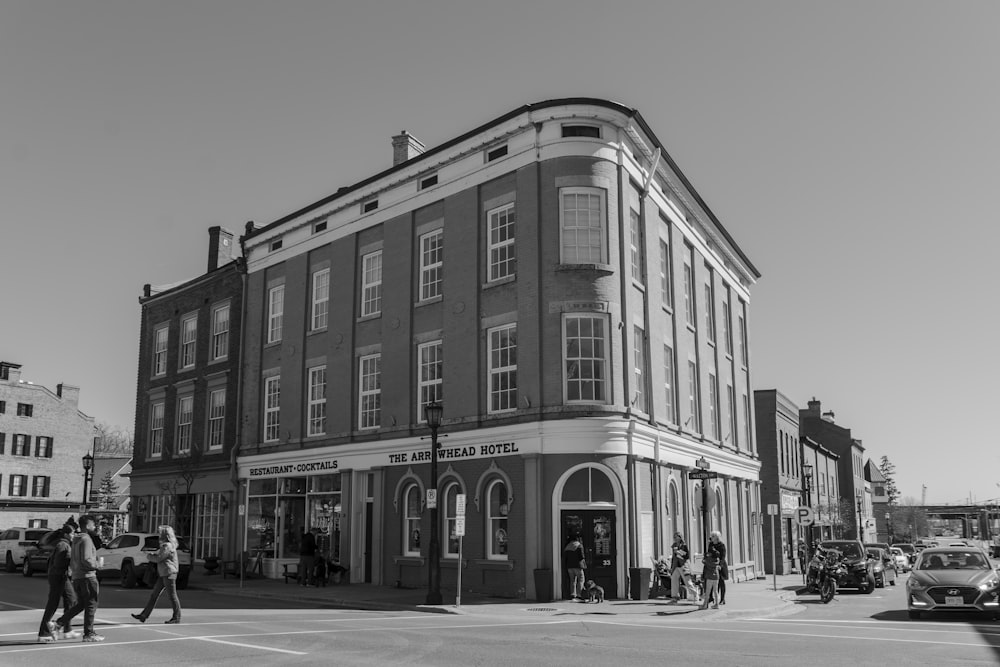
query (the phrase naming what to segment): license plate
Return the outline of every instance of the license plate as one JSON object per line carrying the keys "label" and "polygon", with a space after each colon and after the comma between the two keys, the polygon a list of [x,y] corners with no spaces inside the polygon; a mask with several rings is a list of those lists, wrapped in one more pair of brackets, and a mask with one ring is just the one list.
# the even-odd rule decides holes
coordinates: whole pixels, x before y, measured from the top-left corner
{"label": "license plate", "polygon": [[946,596],[945,601],[946,606],[964,606],[964,598],[961,596]]}

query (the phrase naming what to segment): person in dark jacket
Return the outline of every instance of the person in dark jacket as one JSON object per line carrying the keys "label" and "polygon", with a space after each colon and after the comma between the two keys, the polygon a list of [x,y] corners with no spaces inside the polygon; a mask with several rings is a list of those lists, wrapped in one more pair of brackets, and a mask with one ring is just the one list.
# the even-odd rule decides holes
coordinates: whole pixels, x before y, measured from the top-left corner
{"label": "person in dark jacket", "polygon": [[698,592],[691,579],[690,550],[680,532],[674,534],[674,541],[672,545],[671,570],[671,597],[674,602],[680,601],[680,587],[682,582],[686,590],[689,602],[699,602]]}
{"label": "person in dark jacket", "polygon": [[70,573],[78,601],[55,622],[65,638],[79,636],[71,627],[71,620],[82,611],[84,612],[84,627],[83,642],[102,642],[105,638],[94,631],[94,624],[99,602],[100,585],[97,578],[98,560],[92,534],[96,532],[96,521],[92,515],[80,515],[79,520],[80,532],[75,536],[71,548]]}
{"label": "person in dark jacket", "polygon": [[708,554],[714,554],[719,561],[718,599],[716,603],[724,605],[726,593],[726,581],[728,577],[727,551],[725,543],[722,540],[721,531],[711,531],[708,549]]}
{"label": "person in dark jacket", "polygon": [[314,576],[315,559],[317,551],[317,543],[314,533],[310,530],[304,530],[301,541],[300,552],[300,558],[298,568],[298,580],[300,585],[306,586],[310,586],[315,583]]}
{"label": "person in dark jacket", "polygon": [[563,556],[563,565],[569,577],[569,582],[572,589],[571,599],[576,600],[581,600],[584,581],[584,570],[586,566],[583,546],[579,535],[573,535],[564,547]]}
{"label": "person in dark jacket", "polygon": [[73,607],[76,603],[76,596],[69,577],[71,542],[72,536],[79,526],[71,515],[63,527],[46,535],[41,542],[41,546],[53,545],[53,551],[48,560],[47,571],[49,590],[47,602],[39,628],[38,643],[46,643],[54,641],[58,638],[56,624],[51,621],[62,599],[64,611]]}

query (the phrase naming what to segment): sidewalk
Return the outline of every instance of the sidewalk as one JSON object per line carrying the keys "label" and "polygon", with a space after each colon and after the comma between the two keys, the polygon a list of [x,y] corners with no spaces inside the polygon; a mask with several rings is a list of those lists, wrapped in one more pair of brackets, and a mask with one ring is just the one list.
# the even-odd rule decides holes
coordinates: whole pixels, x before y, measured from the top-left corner
{"label": "sidewalk", "polygon": [[675,603],[663,597],[646,600],[608,600],[602,604],[563,600],[548,602],[520,599],[489,598],[466,593],[462,595],[461,606],[455,606],[455,591],[442,590],[445,604],[432,606],[424,604],[427,592],[425,588],[411,589],[348,583],[323,587],[303,587],[291,582],[256,577],[242,582],[231,577],[223,579],[222,575],[208,575],[197,565],[190,577],[189,588],[231,595],[299,602],[307,606],[386,611],[403,611],[435,613],[532,616],[581,615],[675,616],[703,619],[724,619],[775,616],[795,612],[794,600],[802,584],[801,575],[778,575],[776,591],[770,575],[766,579],[727,583],[726,603],[717,610],[699,610],[697,605],[683,601]]}

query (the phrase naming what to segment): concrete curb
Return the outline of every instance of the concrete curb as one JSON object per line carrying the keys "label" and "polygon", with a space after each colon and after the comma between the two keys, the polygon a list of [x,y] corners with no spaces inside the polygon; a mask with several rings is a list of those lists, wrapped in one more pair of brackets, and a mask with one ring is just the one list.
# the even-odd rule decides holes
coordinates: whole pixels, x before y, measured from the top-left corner
{"label": "concrete curb", "polygon": [[217,594],[228,595],[258,599],[280,600],[286,602],[308,602],[324,608],[347,609],[374,611],[403,611],[445,614],[454,614],[458,611],[441,607],[422,605],[411,605],[387,602],[356,600],[347,600],[335,598],[300,595],[275,594],[269,591],[225,588],[197,587],[197,589]]}

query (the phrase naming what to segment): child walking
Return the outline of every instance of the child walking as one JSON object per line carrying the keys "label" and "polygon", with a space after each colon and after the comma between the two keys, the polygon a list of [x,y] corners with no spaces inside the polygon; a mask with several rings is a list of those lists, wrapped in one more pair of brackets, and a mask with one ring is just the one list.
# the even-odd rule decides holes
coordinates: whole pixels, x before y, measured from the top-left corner
{"label": "child walking", "polygon": [[709,600],[713,601],[712,609],[719,609],[718,598],[719,570],[719,559],[714,552],[710,551],[705,556],[703,560],[703,568],[702,577],[704,584],[704,595],[702,604],[699,608],[703,610],[708,608]]}

